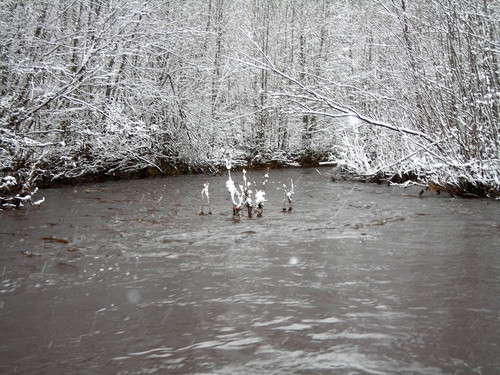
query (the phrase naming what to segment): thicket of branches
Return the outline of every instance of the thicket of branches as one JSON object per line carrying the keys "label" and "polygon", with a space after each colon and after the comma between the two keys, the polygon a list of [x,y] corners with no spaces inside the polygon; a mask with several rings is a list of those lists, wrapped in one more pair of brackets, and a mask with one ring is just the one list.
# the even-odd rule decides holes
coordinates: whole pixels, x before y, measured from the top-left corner
{"label": "thicket of branches", "polygon": [[281,1],[253,0],[120,0],[34,1],[3,1],[0,10],[0,150],[1,176],[15,175],[18,189],[31,190],[36,184],[94,176],[128,174],[146,170],[161,173],[178,169],[216,168],[227,149],[243,160],[287,162],[311,156],[336,163],[347,172],[371,180],[411,181],[447,189],[455,194],[498,195],[500,188],[500,64],[499,2],[468,0],[355,0],[289,0]]}

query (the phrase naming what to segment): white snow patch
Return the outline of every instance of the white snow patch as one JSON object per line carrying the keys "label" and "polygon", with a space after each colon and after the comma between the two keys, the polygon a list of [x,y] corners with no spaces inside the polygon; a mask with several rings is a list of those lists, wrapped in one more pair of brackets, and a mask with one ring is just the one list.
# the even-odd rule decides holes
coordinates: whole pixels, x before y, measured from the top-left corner
{"label": "white snow patch", "polygon": [[335,317],[329,317],[331,318],[319,319],[305,319],[301,321],[304,323],[309,323],[324,324],[339,323],[343,321]]}
{"label": "white snow patch", "polygon": [[155,353],[156,352],[171,352],[172,350],[171,348],[165,347],[161,347],[159,348],[155,348],[148,350],[140,352],[135,352],[127,354],[130,356],[138,356]]}
{"label": "white snow patch", "polygon": [[295,323],[287,326],[278,327],[274,328],[276,330],[293,331],[297,331],[311,329],[312,327],[312,326],[308,324]]}
{"label": "white snow patch", "polygon": [[258,327],[263,327],[267,326],[272,325],[283,323],[291,319],[293,317],[291,316],[287,316],[285,317],[280,317],[270,321],[266,322],[258,323],[254,323],[253,326]]}
{"label": "white snow patch", "polygon": [[249,345],[258,344],[262,340],[258,338],[245,338],[243,339],[237,340],[229,342],[223,345],[217,346],[217,349],[232,350],[237,350]]}

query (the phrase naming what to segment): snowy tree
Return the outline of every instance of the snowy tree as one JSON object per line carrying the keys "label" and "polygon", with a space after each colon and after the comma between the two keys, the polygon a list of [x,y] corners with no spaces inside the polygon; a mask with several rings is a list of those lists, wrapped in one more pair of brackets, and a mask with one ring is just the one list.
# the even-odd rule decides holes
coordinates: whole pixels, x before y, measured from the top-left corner
{"label": "snowy tree", "polygon": [[462,1],[355,0],[314,1],[294,0],[271,2],[260,0],[115,1],[87,0],[46,2],[13,0],[4,2],[0,12],[0,158],[2,176],[12,176],[27,189],[51,181],[117,175],[173,173],[178,170],[208,168],[216,170],[228,148],[242,164],[328,160],[365,179],[407,181],[450,188],[450,192],[483,195],[498,195],[500,162],[499,139],[500,124],[499,31],[500,6],[495,2]]}

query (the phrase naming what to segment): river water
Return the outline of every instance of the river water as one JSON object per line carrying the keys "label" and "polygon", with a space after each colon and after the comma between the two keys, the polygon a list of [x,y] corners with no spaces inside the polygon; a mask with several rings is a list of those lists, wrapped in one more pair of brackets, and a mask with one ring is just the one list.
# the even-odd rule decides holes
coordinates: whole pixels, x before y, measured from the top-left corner
{"label": "river water", "polygon": [[[491,200],[463,200],[389,186],[348,182],[334,183],[325,178],[329,169],[292,169],[271,171],[263,217],[233,219],[224,176],[183,176],[144,180],[111,182],[44,190],[39,194],[47,199],[40,209],[29,207],[20,211],[4,212],[0,218],[0,372],[7,374],[477,374],[500,374],[500,202]],[[295,181],[294,211],[281,212],[283,196],[282,182]],[[204,181],[210,182],[211,215],[199,216],[201,192]],[[263,171],[253,171],[249,177],[261,183]],[[235,181],[241,180],[241,173],[232,173]]]}

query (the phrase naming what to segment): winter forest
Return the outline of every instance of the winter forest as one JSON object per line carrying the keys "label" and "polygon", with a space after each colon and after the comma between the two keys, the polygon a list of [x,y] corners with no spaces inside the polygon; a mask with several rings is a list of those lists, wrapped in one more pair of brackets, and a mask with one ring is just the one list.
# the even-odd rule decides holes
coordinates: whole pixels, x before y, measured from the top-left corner
{"label": "winter forest", "polygon": [[0,135],[1,195],[31,191],[37,187],[92,178],[155,175],[192,171],[217,171],[229,151],[237,164],[258,166],[313,165],[323,162],[337,167],[344,174],[372,182],[414,183],[459,195],[499,197],[500,186],[500,2],[485,0],[160,0],[4,1],[0,8]]}

